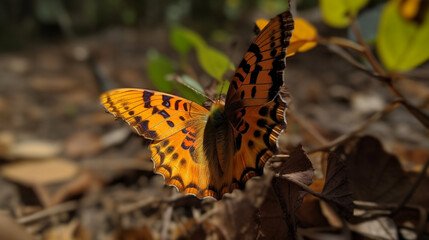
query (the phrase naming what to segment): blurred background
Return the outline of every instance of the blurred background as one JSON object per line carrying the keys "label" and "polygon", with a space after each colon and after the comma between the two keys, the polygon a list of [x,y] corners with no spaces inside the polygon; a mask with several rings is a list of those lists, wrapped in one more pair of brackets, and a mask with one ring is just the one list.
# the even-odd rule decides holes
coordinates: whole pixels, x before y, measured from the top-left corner
{"label": "blurred background", "polygon": [[[144,224],[147,228],[130,234],[144,238],[159,238],[162,234],[163,215],[168,206],[158,202],[157,209],[146,206],[141,201],[176,196],[173,188],[164,187],[162,176],[153,175],[150,153],[141,137],[137,136],[127,124],[106,113],[99,101],[99,94],[109,89],[123,87],[145,88],[166,91],[200,101],[192,92],[165,79],[168,74],[188,75],[192,78],[187,82],[199,89],[215,89],[220,80],[229,80],[233,74],[233,66],[237,66],[255,35],[254,30],[256,18],[269,19],[289,8],[286,0],[126,0],[94,0],[76,1],[54,0],[1,0],[0,8],[0,212],[14,219],[4,219],[2,214],[0,220],[26,230],[38,239],[87,239],[109,237],[128,233],[126,229]],[[287,133],[281,137],[281,148],[287,149],[300,144],[307,150],[320,146],[311,129],[330,140],[349,132],[383,109],[395,99],[385,86],[345,61],[322,44],[309,52],[298,54],[287,59],[286,84],[292,98],[290,105],[294,114],[288,121]],[[404,107],[400,107],[362,131],[381,139],[386,149],[397,154],[405,170],[419,172],[424,160],[429,157],[427,130]],[[323,22],[318,0],[297,0],[291,6],[294,16],[303,17],[315,26],[320,36],[335,36],[349,38],[351,29],[330,27]],[[228,71],[217,80],[203,68],[196,51],[182,46],[176,31],[191,35],[207,48],[213,49],[217,58],[227,63]],[[427,81],[418,78],[414,81],[403,80],[398,82],[405,95],[427,112],[429,104],[429,87]],[[192,198],[185,204],[178,203],[175,221],[191,216],[191,207],[202,208],[201,203]],[[310,155],[317,179],[322,177],[322,153]],[[58,204],[60,213],[54,217],[31,215]],[[366,5],[362,12],[382,6],[389,1],[373,0]],[[428,64],[424,62],[415,72],[426,77]],[[135,201],[142,204],[146,211],[132,212]],[[70,238],[58,237],[69,229]]]}

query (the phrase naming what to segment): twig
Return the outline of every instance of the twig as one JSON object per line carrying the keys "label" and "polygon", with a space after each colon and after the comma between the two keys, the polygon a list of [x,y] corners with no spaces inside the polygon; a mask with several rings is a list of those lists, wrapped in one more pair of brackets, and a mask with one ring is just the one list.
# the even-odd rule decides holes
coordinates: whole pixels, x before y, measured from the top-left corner
{"label": "twig", "polygon": [[321,147],[313,149],[307,151],[307,154],[311,154],[316,152],[325,151],[326,151],[340,144],[345,142],[356,135],[357,134],[365,129],[371,124],[376,121],[380,119],[399,105],[399,102],[395,101],[387,106],[386,108],[381,111],[376,113],[372,116],[365,122],[361,125],[357,127],[352,131],[348,133],[344,134],[330,142]]}
{"label": "twig", "polygon": [[310,134],[314,137],[313,138],[321,144],[323,145],[327,143],[328,141],[327,139],[322,136],[318,130],[309,122],[304,117],[292,110],[288,110],[288,114],[296,120],[297,124],[301,126],[304,129]]}
{"label": "twig", "polygon": [[163,215],[163,222],[161,234],[161,240],[165,240],[169,238],[167,236],[168,232],[168,228],[170,224],[172,215],[173,213],[173,206],[169,205]]}
{"label": "twig", "polygon": [[135,211],[136,210],[144,208],[149,207],[152,205],[157,205],[161,204],[162,201],[158,198],[154,197],[148,197],[148,198],[135,202],[129,204],[123,205],[118,207],[118,213],[120,214],[124,214]]}
{"label": "twig", "polygon": [[398,206],[391,212],[391,216],[393,216],[397,214],[403,206],[407,205],[406,204],[413,195],[415,191],[420,184],[423,179],[426,175],[427,170],[429,166],[429,159],[427,159],[423,168],[419,175],[412,186],[407,194],[402,200]]}
{"label": "twig", "polygon": [[69,201],[71,202],[67,202],[47,208],[30,215],[22,217],[18,219],[17,220],[18,223],[23,224],[27,224],[43,218],[45,218],[54,215],[75,210],[78,206],[78,203],[75,201]]}
{"label": "twig", "polygon": [[341,57],[355,67],[364,72],[368,75],[372,77],[374,77],[382,81],[383,82],[389,81],[390,78],[379,74],[375,72],[359,62],[354,58],[346,51],[342,48],[341,48],[337,45],[330,44],[326,45],[328,49],[335,53]]}
{"label": "twig", "polygon": [[351,24],[352,30],[356,37],[358,43],[364,47],[364,51],[363,53],[366,58],[376,72],[381,76],[388,77],[385,82],[390,91],[395,95],[398,99],[407,109],[410,113],[428,129],[429,129],[429,116],[428,116],[420,110],[412,105],[404,96],[393,84],[394,76],[387,76],[386,72],[383,69],[377,61],[367,45],[364,40],[360,30],[357,24],[356,18],[351,17]]}
{"label": "twig", "polygon": [[383,76],[387,76],[385,72],[376,59],[365,42],[358,25],[355,17],[351,16],[350,15],[351,21],[351,28],[358,42],[363,48],[363,52],[362,52],[367,59],[368,61],[376,72]]}

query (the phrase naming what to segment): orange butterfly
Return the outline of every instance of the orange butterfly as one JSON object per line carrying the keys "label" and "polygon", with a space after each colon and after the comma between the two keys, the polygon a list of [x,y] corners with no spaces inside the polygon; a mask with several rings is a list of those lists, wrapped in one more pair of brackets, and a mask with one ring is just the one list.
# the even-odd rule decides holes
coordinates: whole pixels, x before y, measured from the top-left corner
{"label": "orange butterfly", "polygon": [[214,103],[209,110],[198,104],[177,96],[151,90],[133,89],[116,89],[101,95],[101,101],[105,108],[114,115],[123,119],[136,129],[139,134],[154,141],[150,145],[155,172],[163,175],[167,184],[175,187],[181,192],[201,197],[212,197],[217,199],[237,188],[243,188],[247,180],[254,176],[261,175],[266,161],[277,152],[277,137],[286,128],[285,115],[286,103],[279,94],[283,81],[286,51],[295,24],[289,10],[273,18],[252,43],[235,73],[228,90],[225,102],[219,100]]}

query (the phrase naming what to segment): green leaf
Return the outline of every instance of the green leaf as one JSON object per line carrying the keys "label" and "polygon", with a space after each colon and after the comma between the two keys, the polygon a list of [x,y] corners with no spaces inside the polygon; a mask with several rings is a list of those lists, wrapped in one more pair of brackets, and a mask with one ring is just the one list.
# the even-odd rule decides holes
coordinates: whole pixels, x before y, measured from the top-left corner
{"label": "green leaf", "polygon": [[173,27],[171,34],[170,41],[172,45],[179,53],[184,54],[188,52],[193,45],[197,53],[198,62],[201,66],[209,75],[218,80],[221,81],[224,73],[229,69],[234,70],[234,66],[227,56],[218,50],[207,45],[203,38],[195,32],[191,30],[181,27]]}
{"label": "green leaf", "polygon": [[188,85],[192,88],[201,93],[204,94],[204,90],[202,86],[201,86],[199,82],[198,82],[188,75],[182,75],[181,78],[184,83]]}
{"label": "green leaf", "polygon": [[197,47],[197,53],[198,61],[202,68],[211,76],[221,82],[224,74],[228,69],[234,70],[234,66],[226,55],[216,49],[206,45],[207,46],[201,46]]}
{"label": "green leaf", "polygon": [[153,85],[160,91],[167,92],[171,92],[173,85],[171,81],[167,81],[166,76],[174,72],[174,65],[172,61],[168,58],[159,54],[156,50],[151,50],[148,54],[148,60],[147,69],[149,77]]}
{"label": "green leaf", "polygon": [[[367,43],[372,44],[374,43],[377,35],[378,25],[373,23],[378,23],[380,19],[381,13],[384,6],[384,4],[380,4],[368,10],[364,11],[357,17],[357,21],[359,25],[362,28],[360,28],[363,38]],[[349,27],[348,30],[348,36],[351,40],[356,42],[357,41],[351,27]]]}
{"label": "green leaf", "polygon": [[176,26],[171,28],[170,32],[170,36],[169,40],[171,45],[174,49],[182,55],[186,55],[190,50],[192,46],[193,43],[190,42],[188,34],[189,34],[187,29],[186,29],[182,27]]}
{"label": "green leaf", "polygon": [[350,20],[349,15],[356,16],[359,10],[367,4],[369,0],[320,0],[319,2],[322,13],[323,18],[326,23],[330,26],[340,28],[348,26],[350,24]]}
{"label": "green leaf", "polygon": [[391,71],[404,71],[412,69],[429,59],[429,49],[427,45],[429,42],[429,10],[426,14],[422,23],[419,24],[403,19],[400,14],[399,7],[395,1],[392,1],[386,5],[382,13],[379,25],[376,43],[377,52],[382,62],[387,69]]}
{"label": "green leaf", "polygon": [[218,84],[217,87],[217,93],[225,94],[225,95],[227,94],[230,83],[229,81],[223,81],[223,84]]}

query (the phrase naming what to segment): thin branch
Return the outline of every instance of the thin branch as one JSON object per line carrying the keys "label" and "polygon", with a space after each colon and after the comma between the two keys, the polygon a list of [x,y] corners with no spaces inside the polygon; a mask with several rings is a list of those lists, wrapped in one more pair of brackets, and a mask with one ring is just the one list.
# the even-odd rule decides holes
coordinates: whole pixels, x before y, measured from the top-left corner
{"label": "thin branch", "polygon": [[391,216],[393,216],[397,214],[403,206],[407,205],[406,204],[413,195],[415,191],[422,181],[426,175],[427,170],[429,166],[429,159],[427,159],[424,166],[419,175],[410,189],[406,196],[404,196],[404,197],[398,206],[391,212]]}
{"label": "thin branch", "polygon": [[313,138],[321,144],[325,144],[329,141],[327,139],[323,137],[317,129],[308,121],[307,121],[305,117],[304,117],[292,110],[288,110],[288,115],[289,115],[296,120],[297,124],[301,126],[304,129],[311,135],[313,136]]}
{"label": "thin branch", "polygon": [[356,19],[356,18],[351,16],[351,28],[358,42],[364,49],[363,53],[367,59],[368,61],[376,72],[383,76],[387,76],[385,72],[376,59],[365,42],[358,25]]}
{"label": "thin branch", "polygon": [[376,113],[372,116],[365,122],[361,125],[357,127],[352,131],[348,133],[344,134],[330,142],[321,147],[307,151],[307,154],[311,154],[317,152],[323,151],[327,151],[332,148],[341,144],[347,141],[361,132],[374,122],[380,119],[393,110],[399,106],[399,102],[395,101],[387,106],[386,108],[381,111]]}
{"label": "thin branch", "polygon": [[44,218],[54,215],[62,213],[76,210],[79,204],[75,201],[69,201],[71,202],[67,202],[47,208],[44,209],[37,212],[33,214],[22,217],[18,219],[17,220],[18,223],[23,224],[27,224],[38,220]]}

